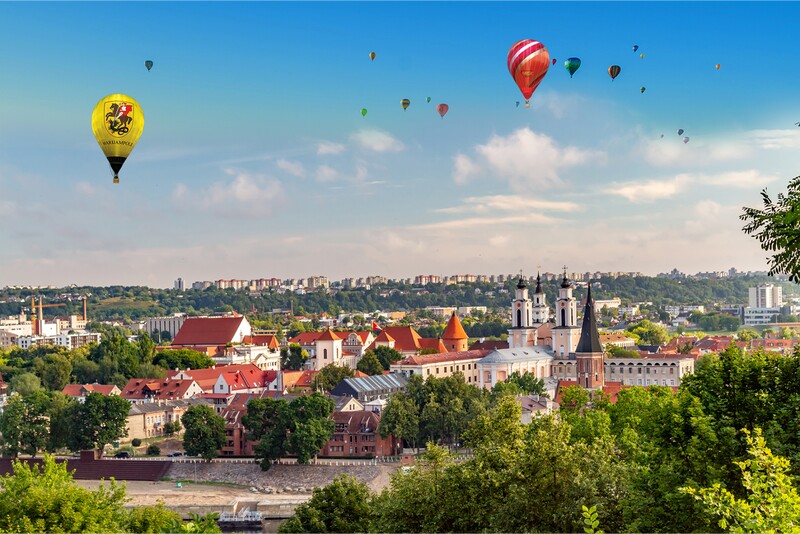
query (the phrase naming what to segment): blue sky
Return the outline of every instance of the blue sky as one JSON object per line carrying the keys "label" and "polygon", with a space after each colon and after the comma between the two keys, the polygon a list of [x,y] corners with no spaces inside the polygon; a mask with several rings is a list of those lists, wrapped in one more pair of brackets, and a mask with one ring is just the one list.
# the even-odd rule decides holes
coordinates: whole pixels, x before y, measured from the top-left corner
{"label": "blue sky", "polygon": [[[493,273],[542,270],[637,270],[650,274],[670,270],[765,269],[764,253],[741,230],[741,206],[758,204],[760,189],[778,192],[795,174],[800,139],[796,31],[800,3],[478,2],[8,3],[0,5],[0,284],[139,283],[167,287],[178,275],[188,280],[326,275],[335,278],[375,274],[406,278],[422,273]],[[90,128],[91,110],[100,98],[116,91],[136,97],[146,116],[145,131],[115,184]],[[508,47],[524,37],[541,41],[556,60],[526,108],[505,64]],[[582,65],[571,80],[562,63],[569,56],[581,57]],[[612,83],[606,69],[614,63],[623,69]],[[451,107],[444,120],[434,110],[440,101]],[[684,128],[691,141],[683,145],[676,129]],[[400,107],[402,97],[412,100],[407,112]],[[156,64],[149,73],[142,64],[147,58]]]}

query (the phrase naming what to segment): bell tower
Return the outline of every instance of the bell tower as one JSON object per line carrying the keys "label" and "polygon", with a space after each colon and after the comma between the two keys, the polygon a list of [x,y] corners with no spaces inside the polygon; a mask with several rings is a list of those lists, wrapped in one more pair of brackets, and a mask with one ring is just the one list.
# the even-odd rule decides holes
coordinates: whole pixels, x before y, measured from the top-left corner
{"label": "bell tower", "polygon": [[512,314],[511,328],[508,335],[509,348],[519,348],[532,346],[536,345],[538,326],[534,324],[533,309],[533,304],[528,295],[528,289],[521,271],[518,282],[516,287],[515,298],[512,302],[511,310]]}
{"label": "bell tower", "polygon": [[553,348],[557,359],[572,359],[571,355],[575,350],[577,346],[580,329],[577,325],[576,301],[572,294],[573,286],[566,274],[566,267],[565,265],[563,279],[559,289],[557,303],[556,301],[555,319],[556,325],[553,329]]}
{"label": "bell tower", "polygon": [[591,284],[589,284],[580,338],[575,354],[577,362],[577,380],[580,386],[590,390],[604,387],[604,354],[598,331],[594,309],[594,302],[591,295]]}

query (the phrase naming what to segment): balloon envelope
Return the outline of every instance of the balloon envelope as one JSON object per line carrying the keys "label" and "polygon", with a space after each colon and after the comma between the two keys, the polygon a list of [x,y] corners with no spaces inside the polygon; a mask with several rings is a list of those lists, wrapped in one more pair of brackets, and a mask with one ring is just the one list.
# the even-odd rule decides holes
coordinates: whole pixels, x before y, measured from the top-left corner
{"label": "balloon envelope", "polygon": [[510,73],[526,100],[530,98],[545,76],[550,65],[549,53],[543,44],[535,40],[525,39],[517,42],[510,48],[507,58],[507,65]]}
{"label": "balloon envelope", "polygon": [[689,142],[689,137],[684,137],[683,139],[683,143],[685,144]]}
{"label": "balloon envelope", "polygon": [[565,67],[570,74],[570,78],[577,71],[581,64],[581,59],[573,57],[565,61]]}
{"label": "balloon envelope", "polygon": [[410,105],[410,100],[408,99],[403,99],[399,102],[401,102],[401,105],[405,111]]}
{"label": "balloon envelope", "polygon": [[632,48],[634,52],[638,51],[639,47],[638,45],[633,45],[633,47]]}
{"label": "balloon envelope", "polygon": [[613,65],[608,68],[608,72],[612,80],[612,81],[619,75],[621,71],[621,67],[617,65]]}
{"label": "balloon envelope", "polygon": [[553,58],[551,61],[551,64],[554,65],[557,63],[557,59]]}
{"label": "balloon envelope", "polygon": [[640,58],[644,58],[645,56],[645,55],[643,52],[641,55],[640,53]]}
{"label": "balloon envelope", "polygon": [[516,107],[519,107],[520,102],[518,101],[516,101]]}
{"label": "balloon envelope", "polygon": [[370,52],[369,56],[371,60],[375,61],[374,60],[376,56],[376,53],[374,52]]}
{"label": "balloon envelope", "polygon": [[716,70],[719,70],[721,66],[720,64],[716,64],[715,66]]}
{"label": "balloon envelope", "polygon": [[145,65],[148,71],[150,71],[154,64],[153,61],[149,60],[145,60]]}
{"label": "balloon envelope", "polygon": [[640,87],[640,93],[644,93],[646,89],[645,87]]}
{"label": "balloon envelope", "polygon": [[443,103],[438,105],[437,106],[437,111],[440,115],[443,118],[449,110],[449,106],[447,104]]}
{"label": "balloon envelope", "polygon": [[431,97],[427,96],[429,97],[426,97],[426,102],[429,103],[431,102]]}
{"label": "balloon envelope", "polygon": [[141,135],[144,127],[144,115],[140,106],[132,97],[122,94],[111,94],[99,100],[94,109],[92,115],[92,129],[95,136],[114,173],[114,183],[119,183],[118,173]]}
{"label": "balloon envelope", "polygon": [[678,129],[677,132],[678,135],[682,135],[684,132],[684,130],[682,129]]}
{"label": "balloon envelope", "polygon": [[664,136],[664,134],[662,134],[661,133],[660,138],[663,138]]}
{"label": "balloon envelope", "polygon": [[364,117],[366,116],[368,111],[367,110],[366,108],[362,108],[361,111],[362,117]]}

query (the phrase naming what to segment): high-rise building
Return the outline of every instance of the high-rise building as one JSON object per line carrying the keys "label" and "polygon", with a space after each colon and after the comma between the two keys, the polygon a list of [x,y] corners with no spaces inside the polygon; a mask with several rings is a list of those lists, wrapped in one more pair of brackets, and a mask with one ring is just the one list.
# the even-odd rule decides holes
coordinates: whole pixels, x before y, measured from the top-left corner
{"label": "high-rise building", "polygon": [[766,285],[762,285],[760,286],[749,288],[749,306],[753,308],[778,308],[783,305],[782,294],[782,286]]}
{"label": "high-rise building", "polygon": [[185,289],[185,284],[182,278],[181,279],[180,277],[175,280],[174,285],[174,289],[180,291],[184,291]]}

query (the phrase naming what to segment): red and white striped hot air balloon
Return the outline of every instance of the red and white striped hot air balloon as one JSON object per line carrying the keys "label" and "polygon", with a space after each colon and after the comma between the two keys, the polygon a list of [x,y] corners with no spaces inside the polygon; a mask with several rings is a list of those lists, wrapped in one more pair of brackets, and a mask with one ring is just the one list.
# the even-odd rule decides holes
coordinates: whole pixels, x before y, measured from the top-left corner
{"label": "red and white striped hot air balloon", "polygon": [[548,51],[542,43],[534,40],[525,39],[517,42],[510,48],[507,59],[509,71],[525,98],[526,104],[545,76],[551,63]]}

